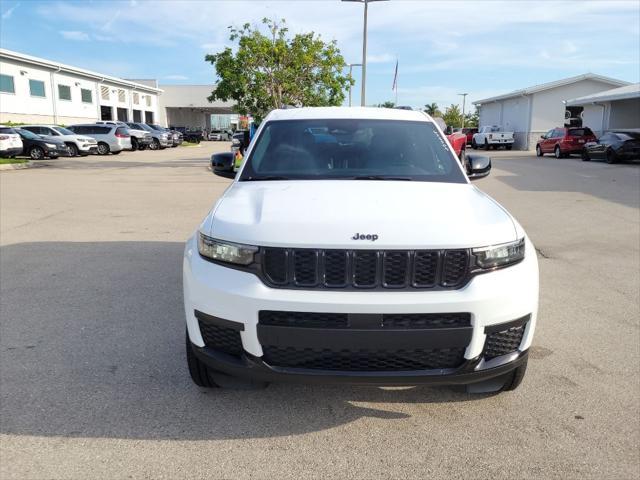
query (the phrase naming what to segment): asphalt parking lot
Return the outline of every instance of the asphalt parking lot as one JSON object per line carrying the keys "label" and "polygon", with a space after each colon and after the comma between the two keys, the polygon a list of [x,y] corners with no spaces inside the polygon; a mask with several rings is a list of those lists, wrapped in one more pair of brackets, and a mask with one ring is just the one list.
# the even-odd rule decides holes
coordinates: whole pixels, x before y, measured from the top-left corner
{"label": "asphalt parking lot", "polygon": [[492,175],[475,183],[515,214],[538,248],[541,273],[541,312],[526,379],[518,391],[504,394],[471,396],[450,388],[393,388],[273,385],[263,391],[203,391],[192,384],[186,369],[181,284],[182,245],[229,182],[206,171],[209,154],[229,144],[206,142],[202,146],[43,162],[46,167],[0,173],[0,289],[1,297],[0,356],[0,478],[394,478],[639,478],[640,462],[640,167],[522,155],[518,152],[490,152],[495,161]]}

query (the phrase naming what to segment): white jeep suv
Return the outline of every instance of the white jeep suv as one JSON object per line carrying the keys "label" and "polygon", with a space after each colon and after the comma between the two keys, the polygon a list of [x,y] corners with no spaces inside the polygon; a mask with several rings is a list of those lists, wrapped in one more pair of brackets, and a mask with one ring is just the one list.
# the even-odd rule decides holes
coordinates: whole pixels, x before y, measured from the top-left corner
{"label": "white jeep suv", "polygon": [[524,376],[538,310],[538,268],[535,249],[517,221],[499,204],[470,183],[469,178],[486,176],[492,166],[488,157],[468,155],[468,172],[464,172],[445,136],[429,116],[415,111],[366,108],[304,108],[272,111],[262,123],[247,151],[241,170],[186,245],[183,264],[184,303],[187,322],[186,350],[190,375],[198,386],[264,385],[271,381],[338,382],[387,385],[464,384],[471,391],[515,390]]}

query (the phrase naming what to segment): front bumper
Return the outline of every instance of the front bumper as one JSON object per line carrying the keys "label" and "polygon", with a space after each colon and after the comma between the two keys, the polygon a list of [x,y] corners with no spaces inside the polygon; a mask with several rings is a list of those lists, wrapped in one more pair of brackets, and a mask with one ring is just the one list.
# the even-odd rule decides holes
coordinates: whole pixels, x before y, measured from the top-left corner
{"label": "front bumper", "polygon": [[[458,290],[436,291],[345,291],[271,289],[253,274],[229,268],[203,260],[198,253],[195,235],[187,242],[183,264],[184,303],[189,337],[198,356],[213,368],[236,375],[250,375],[268,379],[290,375],[299,379],[322,377],[324,381],[368,382],[393,384],[422,383],[417,379],[425,376],[424,383],[466,383],[500,375],[518,366],[517,360],[523,357],[530,346],[536,322],[538,303],[538,267],[534,247],[527,238],[526,258],[517,265],[474,277],[466,286]],[[337,313],[363,317],[390,314],[412,314],[466,312],[471,316],[462,344],[460,338],[454,340],[464,353],[464,363],[460,368],[393,372],[344,372],[283,368],[268,365],[260,358],[268,354],[263,349],[265,330],[259,321],[260,311]],[[270,342],[285,348],[288,341],[301,348],[320,348],[323,341],[333,348],[344,346],[362,346],[370,349],[383,348],[416,349],[423,340],[425,348],[440,348],[437,338],[445,334],[441,331],[432,337],[391,332],[358,334],[354,332],[332,338],[322,337],[326,332],[311,332],[307,329],[297,345],[294,337],[285,338],[277,332],[266,332]],[[196,311],[239,325],[242,355],[235,358],[211,349],[205,344]],[[491,328],[524,318],[522,338],[515,352],[485,361],[483,355]],[[394,346],[394,338],[400,342]]]}

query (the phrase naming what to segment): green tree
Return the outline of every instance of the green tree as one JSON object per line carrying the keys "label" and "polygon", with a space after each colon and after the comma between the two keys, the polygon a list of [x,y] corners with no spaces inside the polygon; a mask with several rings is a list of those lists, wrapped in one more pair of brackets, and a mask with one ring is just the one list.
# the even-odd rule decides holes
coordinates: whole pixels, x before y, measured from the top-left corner
{"label": "green tree", "polygon": [[445,109],[445,113],[442,117],[448,127],[449,126],[453,128],[462,126],[462,115],[459,106],[454,104],[452,104]]}
{"label": "green tree", "polygon": [[377,103],[377,107],[382,108],[395,108],[395,103],[391,101],[385,101],[385,102],[378,104]]}
{"label": "green tree", "polygon": [[285,25],[285,19],[278,22],[265,18],[262,22],[269,31],[266,35],[257,27],[253,27],[248,23],[239,28],[230,27],[230,40],[237,43],[236,53],[229,46],[219,53],[206,55],[205,60],[214,65],[219,81],[207,100],[236,101],[235,110],[241,114],[252,114],[259,122],[270,110],[290,106],[333,106],[342,104],[345,96],[344,90],[354,82],[349,76],[342,73],[346,64],[335,42],[326,43],[314,32],[298,34],[291,38]]}
{"label": "green tree", "polygon": [[437,103],[433,102],[433,103],[425,105],[424,112],[433,117],[438,117],[442,116],[442,114],[439,109]]}
{"label": "green tree", "polygon": [[476,108],[473,112],[467,113],[465,115],[465,127],[478,127],[479,125],[479,115],[477,110]]}

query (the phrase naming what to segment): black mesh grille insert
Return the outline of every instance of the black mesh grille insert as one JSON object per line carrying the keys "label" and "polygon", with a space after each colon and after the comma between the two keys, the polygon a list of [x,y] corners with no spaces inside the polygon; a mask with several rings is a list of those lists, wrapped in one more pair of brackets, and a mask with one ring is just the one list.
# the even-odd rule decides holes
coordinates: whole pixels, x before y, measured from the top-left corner
{"label": "black mesh grille insert", "polygon": [[513,352],[517,351],[521,343],[526,326],[526,324],[513,327],[498,332],[490,333],[487,337],[485,343],[484,355],[486,359],[490,359]]}
{"label": "black mesh grille insert", "polygon": [[375,287],[377,278],[377,258],[378,260],[377,252],[373,251],[359,251],[354,253],[353,257],[354,271],[353,280],[354,278],[354,286],[359,287]]}
{"label": "black mesh grille insert", "polygon": [[469,258],[469,250],[405,251],[288,249],[267,247],[262,249],[261,273],[263,279],[268,285],[285,288],[329,289],[346,288],[369,289],[450,289],[461,288],[470,277]]}
{"label": "black mesh grille insert", "polygon": [[214,325],[202,320],[199,320],[199,325],[201,334],[205,343],[205,346],[230,355],[238,356],[242,354],[243,350],[240,334],[241,333],[233,329]]}
{"label": "black mesh grille insert", "polygon": [[459,348],[400,350],[391,351],[387,350],[334,350],[326,348],[321,349],[286,347],[263,346],[264,359],[267,364],[274,366],[294,368],[343,371],[402,371],[458,368],[464,361],[464,348]]}
{"label": "black mesh grille insert", "polygon": [[466,250],[453,250],[445,252],[442,278],[442,284],[446,286],[454,286],[460,284],[465,279],[467,272],[468,254]]}
{"label": "black mesh grille insert", "polygon": [[471,315],[468,313],[453,313],[431,314],[383,314],[383,328],[409,329],[411,328],[420,329],[443,328],[468,327],[471,326]]}
{"label": "black mesh grille insert", "polygon": [[263,325],[268,325],[307,328],[348,328],[348,315],[340,313],[295,312],[277,311],[259,311],[259,322]]}

